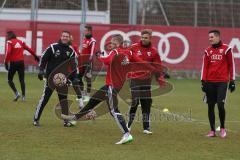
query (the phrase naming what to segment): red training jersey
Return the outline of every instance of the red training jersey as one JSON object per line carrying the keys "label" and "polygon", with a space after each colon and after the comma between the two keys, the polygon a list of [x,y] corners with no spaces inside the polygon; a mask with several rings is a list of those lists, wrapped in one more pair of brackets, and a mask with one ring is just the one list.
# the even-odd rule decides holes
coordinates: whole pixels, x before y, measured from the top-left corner
{"label": "red training jersey", "polygon": [[92,37],[90,38],[84,38],[83,40],[83,44],[82,48],[83,47],[79,57],[79,64],[81,64],[82,65],[87,63],[92,60],[95,49],[96,40]]}
{"label": "red training jersey", "polygon": [[235,69],[234,58],[232,53],[232,49],[226,44],[224,44],[221,41],[220,46],[215,48],[211,46],[206,49],[203,57],[203,61],[201,75],[201,80],[212,82],[227,82],[230,80],[235,80]]}
{"label": "red training jersey", "polygon": [[8,40],[6,46],[6,52],[5,63],[12,62],[14,62],[24,60],[24,56],[23,54],[24,50],[27,50],[30,54],[35,56],[35,54],[33,50],[25,44],[26,43],[18,39],[10,39],[12,40]]}
{"label": "red training jersey", "polygon": [[[103,62],[107,67],[107,71],[106,80],[105,79],[106,84],[111,86],[114,88],[121,89],[123,85],[127,78],[127,74],[132,72],[139,71],[139,72],[144,71],[144,73],[148,72],[151,74],[152,71],[160,70],[158,69],[162,66],[153,66],[150,64],[142,60],[137,56],[132,53],[132,51],[122,48],[118,47],[120,48],[115,49],[110,52],[108,56],[103,56],[99,57],[99,60]],[[132,62],[136,62],[137,63],[132,63]]]}
{"label": "red training jersey", "polygon": [[[133,53],[141,59],[147,62],[152,62],[156,63],[160,65],[162,64],[161,59],[158,53],[156,48],[152,47],[152,45],[150,45],[147,47],[143,46],[141,42],[140,42],[132,45],[131,48],[130,48]],[[136,71],[138,72],[135,72],[128,74],[128,77],[132,79],[147,79],[151,78],[151,76],[149,72],[140,71]]]}

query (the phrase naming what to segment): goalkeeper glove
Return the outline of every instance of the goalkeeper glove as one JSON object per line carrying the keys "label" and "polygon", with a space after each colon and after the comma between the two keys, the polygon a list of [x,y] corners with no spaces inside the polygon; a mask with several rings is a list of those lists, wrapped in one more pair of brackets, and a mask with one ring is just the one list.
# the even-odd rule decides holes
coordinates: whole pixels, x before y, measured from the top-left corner
{"label": "goalkeeper glove", "polygon": [[236,88],[235,83],[232,79],[232,81],[230,81],[228,88],[230,91],[230,92],[234,92],[235,90],[235,86]]}
{"label": "goalkeeper glove", "polygon": [[41,82],[43,79],[44,75],[44,71],[42,70],[40,70],[38,74],[38,78]]}

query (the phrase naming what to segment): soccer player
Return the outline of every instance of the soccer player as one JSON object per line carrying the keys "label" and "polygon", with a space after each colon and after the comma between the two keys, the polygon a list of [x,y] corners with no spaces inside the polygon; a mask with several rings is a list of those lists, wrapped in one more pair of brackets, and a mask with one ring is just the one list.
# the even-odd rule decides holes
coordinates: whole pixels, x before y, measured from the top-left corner
{"label": "soccer player", "polygon": [[[60,39],[58,43],[54,43],[52,44],[44,51],[40,61],[38,78],[43,81],[43,77],[46,76],[47,81],[45,82],[43,94],[36,108],[36,111],[34,117],[33,125],[36,126],[40,126],[39,121],[43,110],[52,94],[55,89],[57,90],[58,96],[60,103],[62,111],[64,114],[68,115],[68,110],[67,97],[68,89],[66,85],[59,87],[52,85],[54,73],[62,72],[63,73],[68,74],[69,70],[68,66],[71,66],[71,71],[77,71],[76,56],[74,49],[69,45],[70,37],[70,32],[66,31],[62,31]],[[72,122],[68,121],[69,120],[64,120],[64,127],[69,127],[73,126]],[[77,77],[76,73],[72,74],[70,75],[73,76]],[[62,64],[63,65],[62,70],[58,69],[59,67],[60,69]],[[81,94],[80,88],[79,86],[79,91]],[[66,62],[67,66],[64,65]],[[74,82],[77,81],[76,79]]]}
{"label": "soccer player", "polygon": [[[79,103],[79,108],[82,109],[84,105],[82,96],[81,87],[79,84],[80,83],[82,83],[82,79],[81,77],[79,77],[79,71],[78,69],[77,74],[76,72],[72,72],[70,69],[70,71],[68,71],[73,73],[71,74],[70,75],[68,78],[72,83],[74,89],[77,95],[77,100]],[[74,39],[72,34],[70,37],[69,45],[71,45],[75,52],[78,58],[80,57],[78,57],[79,55],[79,47],[75,44],[73,42]],[[78,75],[78,78],[81,78],[81,80],[79,79],[77,79],[77,82],[76,79],[76,78],[74,74],[76,74]],[[80,93],[79,94],[79,89],[80,89]],[[80,88],[78,88],[79,86]]]}
{"label": "soccer player", "polygon": [[[202,72],[201,74],[202,90],[206,95],[208,107],[208,115],[211,131],[206,135],[209,137],[216,137],[215,124],[215,116],[214,109],[216,103],[219,111],[220,127],[220,135],[223,139],[227,135],[225,127],[225,107],[224,107],[226,99],[227,87],[232,93],[235,89],[235,82],[234,84],[235,76],[235,69],[234,58],[232,53],[232,49],[226,44],[221,41],[220,35],[220,31],[216,30],[211,30],[208,35],[209,39],[210,46],[206,49],[203,57]],[[228,84],[229,81],[229,86]]]}
{"label": "soccer player", "polygon": [[[141,103],[142,114],[143,128],[143,133],[146,134],[153,134],[150,130],[150,114],[152,102],[151,93],[151,77],[150,73],[144,72],[135,72],[131,74],[129,74],[129,78],[131,78],[130,85],[131,90],[132,100],[129,112],[129,117],[128,126],[129,130],[133,122],[139,103]],[[132,45],[131,47],[131,51],[144,61],[157,63],[161,65],[161,60],[159,55],[157,51],[152,45],[151,41],[152,31],[149,29],[145,29],[141,31],[141,38],[140,42]],[[160,78],[160,74],[159,77],[157,78]]]}
{"label": "soccer player", "polygon": [[84,32],[85,37],[83,41],[83,47],[79,54],[79,70],[80,74],[79,75],[81,90],[84,91],[84,87],[83,78],[86,80],[87,84],[86,92],[84,97],[84,101],[88,101],[91,90],[92,82],[91,83],[92,74],[93,60],[93,56],[95,48],[96,41],[93,37],[92,32],[92,26],[86,24]]}
{"label": "soccer player", "polygon": [[[115,144],[123,144],[132,141],[133,139],[126,125],[124,118],[120,112],[118,108],[118,102],[117,95],[121,89],[127,77],[127,73],[133,70],[146,70],[147,67],[150,70],[155,70],[155,68],[143,61],[136,56],[133,55],[131,51],[122,48],[123,38],[121,35],[117,34],[112,37],[111,42],[115,48],[110,52],[108,56],[99,56],[99,60],[103,62],[107,67],[106,85],[99,89],[91,98],[88,103],[79,113],[72,116],[66,116],[62,115],[62,117],[69,117],[69,119],[77,120],[88,113],[102,101],[107,100],[108,106],[110,110],[111,115],[113,116],[120,128],[123,133],[122,139]],[[129,62],[143,62],[140,64],[133,64]]]}
{"label": "soccer player", "polygon": [[[16,34],[12,31],[8,31],[7,34],[7,40],[6,55],[4,63],[5,63],[5,67],[8,72],[8,83],[15,95],[15,97],[13,101],[17,101],[20,97],[20,95],[16,88],[14,83],[13,80],[15,73],[18,72],[19,79],[21,87],[22,95],[22,100],[25,101],[25,81],[24,77],[25,75],[24,61],[24,57],[23,53],[25,49],[26,50],[33,55],[36,61],[39,62],[39,59],[31,48],[26,45],[23,41],[16,38]],[[10,66],[9,64],[10,62]]]}

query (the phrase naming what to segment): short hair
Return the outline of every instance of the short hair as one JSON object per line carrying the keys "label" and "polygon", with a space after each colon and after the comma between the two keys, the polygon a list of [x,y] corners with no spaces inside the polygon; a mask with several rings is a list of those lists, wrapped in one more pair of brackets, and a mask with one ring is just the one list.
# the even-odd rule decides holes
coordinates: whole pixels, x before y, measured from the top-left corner
{"label": "short hair", "polygon": [[120,34],[115,34],[112,36],[113,37],[111,38],[117,40],[121,45],[123,42],[123,36]]}
{"label": "short hair", "polygon": [[12,31],[8,31],[7,34],[7,40],[13,39],[16,38],[16,34]]}
{"label": "short hair", "polygon": [[211,30],[210,29],[209,34],[212,33],[218,36],[220,36],[220,31],[218,30]]}
{"label": "short hair", "polygon": [[65,30],[63,30],[62,33],[68,33],[70,36],[71,34],[69,31]]}
{"label": "short hair", "polygon": [[144,29],[141,31],[141,35],[146,34],[150,34],[148,35],[152,36],[152,30],[150,29]]}
{"label": "short hair", "polygon": [[88,31],[92,31],[92,26],[90,25],[86,25],[85,27]]}

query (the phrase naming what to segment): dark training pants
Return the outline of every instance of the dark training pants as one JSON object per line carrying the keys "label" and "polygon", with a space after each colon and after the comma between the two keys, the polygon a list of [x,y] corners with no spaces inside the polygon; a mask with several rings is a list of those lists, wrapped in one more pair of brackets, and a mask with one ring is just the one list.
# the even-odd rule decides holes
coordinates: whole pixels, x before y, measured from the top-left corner
{"label": "dark training pants", "polygon": [[91,110],[95,107],[101,102],[105,100],[107,100],[108,107],[110,111],[111,114],[117,123],[122,132],[125,133],[129,132],[129,131],[126,125],[124,118],[120,112],[118,108],[118,100],[117,96],[119,91],[118,89],[113,88],[110,86],[105,85],[96,92],[91,98],[85,107],[77,114],[76,113],[76,118],[78,119],[80,118]]}
{"label": "dark training pants", "polygon": [[225,106],[224,108],[226,98],[227,88],[227,83],[225,82],[207,82],[206,87],[206,94],[208,106],[208,116],[210,124],[210,127],[212,131],[215,131],[215,112],[214,110],[216,102],[217,104],[219,113],[220,125],[221,128],[225,128]]}
{"label": "dark training pants", "polygon": [[55,89],[57,90],[58,96],[62,111],[63,114],[68,115],[68,103],[67,99],[68,87],[66,86],[54,88],[51,88],[49,87],[47,82],[45,82],[43,93],[38,104],[36,108],[36,111],[34,117],[34,121],[39,121],[43,110],[48,102],[52,94]]}
{"label": "dark training pants", "polygon": [[25,96],[25,85],[24,74],[25,76],[24,69],[25,71],[24,65],[24,61],[19,61],[15,62],[10,62],[10,65],[8,73],[8,83],[11,88],[16,96],[17,92],[17,90],[13,81],[14,76],[17,71],[18,73],[19,79],[21,87],[22,95],[23,96]]}
{"label": "dark training pants", "polygon": [[129,115],[128,127],[130,128],[130,127],[134,120],[139,103],[141,103],[142,114],[143,128],[145,130],[149,130],[150,128],[150,114],[152,102],[151,93],[151,81],[150,79],[144,80],[139,80],[131,79],[130,84],[132,99],[131,108],[130,106]]}

